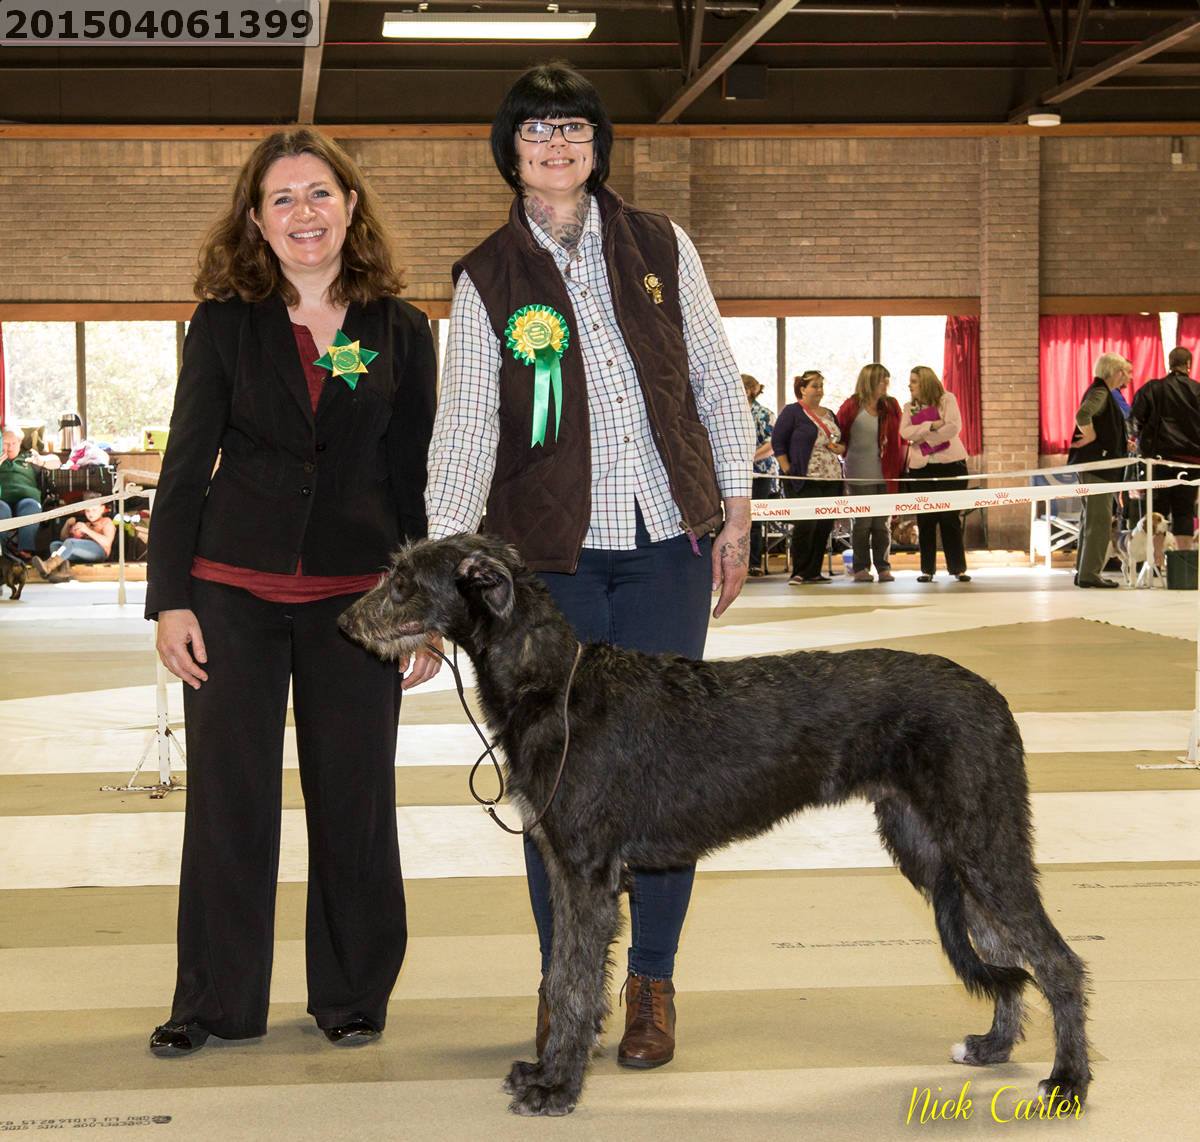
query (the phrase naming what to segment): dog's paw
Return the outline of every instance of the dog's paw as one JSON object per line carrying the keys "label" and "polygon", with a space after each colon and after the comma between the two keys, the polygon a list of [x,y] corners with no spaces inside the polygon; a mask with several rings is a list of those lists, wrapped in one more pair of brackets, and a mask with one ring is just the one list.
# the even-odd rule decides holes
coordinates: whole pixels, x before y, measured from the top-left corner
{"label": "dog's paw", "polygon": [[516,1061],[502,1084],[502,1090],[506,1093],[514,1095],[521,1095],[528,1086],[542,1081],[544,1076],[540,1064],[521,1061]]}
{"label": "dog's paw", "polygon": [[509,1105],[510,1112],[524,1116],[565,1116],[576,1108],[577,1096],[570,1093],[566,1085],[553,1085],[531,1084],[515,1097]]}
{"label": "dog's paw", "polygon": [[951,1049],[951,1061],[965,1065],[979,1066],[990,1065],[1007,1062],[1011,1055],[1011,1045],[997,1044],[985,1035],[968,1035],[963,1042],[957,1043]]}
{"label": "dog's paw", "polygon": [[1086,1100],[1088,1085],[1088,1080],[1059,1079],[1053,1076],[1040,1082],[1038,1088],[1038,1097],[1046,1102],[1050,1113],[1058,1117],[1068,1117],[1081,1113],[1083,1104]]}

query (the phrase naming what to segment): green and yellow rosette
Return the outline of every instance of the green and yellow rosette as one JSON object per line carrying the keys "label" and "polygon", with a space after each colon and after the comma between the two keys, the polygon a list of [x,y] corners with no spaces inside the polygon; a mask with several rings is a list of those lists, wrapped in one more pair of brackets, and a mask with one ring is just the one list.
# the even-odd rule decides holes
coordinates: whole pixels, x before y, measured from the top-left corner
{"label": "green and yellow rosette", "polygon": [[535,304],[521,307],[509,319],[506,329],[506,341],[516,360],[534,366],[533,410],[531,447],[545,444],[550,394],[553,390],[556,414],[555,441],[561,424],[562,402],[562,381],[560,361],[569,344],[569,332],[566,321],[561,314],[549,306]]}
{"label": "green and yellow rosette", "polygon": [[352,391],[356,389],[359,380],[359,376],[368,372],[367,366],[378,356],[378,352],[363,348],[359,341],[351,341],[340,328],[335,334],[332,344],[328,346],[325,353],[313,363],[317,366],[329,370],[334,378],[341,377]]}

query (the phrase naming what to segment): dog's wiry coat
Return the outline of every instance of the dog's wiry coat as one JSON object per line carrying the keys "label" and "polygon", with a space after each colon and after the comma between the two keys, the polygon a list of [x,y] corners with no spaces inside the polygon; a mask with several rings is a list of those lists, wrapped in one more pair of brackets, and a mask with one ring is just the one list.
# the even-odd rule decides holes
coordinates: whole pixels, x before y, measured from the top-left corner
{"label": "dog's wiry coat", "polygon": [[[880,837],[901,871],[933,905],[941,945],[967,989],[995,1001],[994,1025],[953,1048],[955,1061],[977,1064],[1005,1061],[1021,1033],[1023,987],[1036,980],[1053,1010],[1057,1053],[1043,1091],[1057,1099],[1084,1099],[1090,1078],[1085,1030],[1085,972],[1042,908],[1032,856],[1028,791],[1020,733],[1003,697],[982,678],[944,658],[885,650],[811,652],[706,663],[589,643],[581,656],[570,700],[570,750],[561,787],[534,835],[551,876],[555,938],[546,992],[552,1015],[550,1040],[538,1063],[515,1063],[506,1082],[515,1112],[530,1114],[567,1114],[578,1101],[595,1030],[607,1013],[606,957],[617,932],[621,869],[683,866],[730,842],[759,834],[803,808],[863,797],[874,803]],[[512,799],[528,822],[550,795],[563,743],[562,700],[576,642],[566,621],[514,550],[484,536],[463,536],[412,545],[398,553],[389,576],[342,617],[346,631],[384,656],[408,654],[435,631],[462,645],[472,660],[489,726],[503,747]]]}

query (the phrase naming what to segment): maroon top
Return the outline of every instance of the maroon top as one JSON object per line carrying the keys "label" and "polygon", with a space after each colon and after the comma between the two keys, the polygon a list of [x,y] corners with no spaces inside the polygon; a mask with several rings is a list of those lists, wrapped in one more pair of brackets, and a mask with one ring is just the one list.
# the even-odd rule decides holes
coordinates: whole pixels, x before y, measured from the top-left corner
{"label": "maroon top", "polygon": [[[362,592],[374,588],[380,580],[381,572],[367,575],[323,576],[305,575],[299,562],[293,575],[260,571],[212,561],[196,556],[190,570],[193,577],[237,587],[267,601],[285,603],[313,602],[341,595]],[[315,414],[328,373],[313,362],[321,355],[308,328],[292,322],[292,329],[303,367],[312,409]]]}

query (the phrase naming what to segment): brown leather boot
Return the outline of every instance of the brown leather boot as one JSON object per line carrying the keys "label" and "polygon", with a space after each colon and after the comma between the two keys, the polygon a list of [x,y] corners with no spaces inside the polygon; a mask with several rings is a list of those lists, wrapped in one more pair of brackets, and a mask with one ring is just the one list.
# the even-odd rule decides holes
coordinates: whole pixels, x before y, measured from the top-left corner
{"label": "brown leather boot", "polygon": [[543,1056],[550,1032],[550,1014],[545,994],[545,981],[544,978],[538,989],[538,1002],[535,1041],[536,1056],[539,1060]]}
{"label": "brown leather boot", "polygon": [[626,1028],[618,1050],[618,1064],[634,1068],[653,1068],[669,1062],[674,1054],[676,1016],[674,1002],[675,989],[671,980],[648,979],[629,973],[624,989],[626,1008]]}
{"label": "brown leather boot", "polygon": [[66,562],[60,555],[54,555],[44,560],[36,556],[33,557],[33,562],[35,567],[44,580],[50,581],[52,575],[62,567]]}

